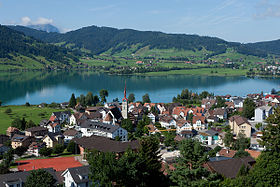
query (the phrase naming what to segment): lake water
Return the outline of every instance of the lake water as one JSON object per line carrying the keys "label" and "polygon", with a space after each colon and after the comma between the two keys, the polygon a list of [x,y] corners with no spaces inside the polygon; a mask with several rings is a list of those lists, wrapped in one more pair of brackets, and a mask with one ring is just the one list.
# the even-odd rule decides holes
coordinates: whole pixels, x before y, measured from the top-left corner
{"label": "lake water", "polygon": [[250,93],[259,93],[262,91],[266,93],[270,92],[272,88],[279,90],[280,78],[258,78],[236,77],[195,76],[187,75],[173,75],[153,77],[135,76],[125,76],[109,75],[101,73],[87,72],[15,72],[11,73],[0,73],[0,99],[4,105],[20,105],[28,102],[31,104],[39,104],[43,102],[49,103],[54,102],[63,102],[68,101],[72,93],[76,95],[85,94],[90,91],[97,95],[101,89],[108,89],[109,95],[106,101],[111,101],[115,98],[119,98],[120,102],[123,97],[123,92],[125,81],[127,82],[127,93],[135,93],[136,100],[140,100],[145,93],[149,93],[152,102],[171,102],[173,97],[180,93],[185,88],[199,93],[205,90],[216,95],[222,95],[229,94],[239,96],[245,96]]}

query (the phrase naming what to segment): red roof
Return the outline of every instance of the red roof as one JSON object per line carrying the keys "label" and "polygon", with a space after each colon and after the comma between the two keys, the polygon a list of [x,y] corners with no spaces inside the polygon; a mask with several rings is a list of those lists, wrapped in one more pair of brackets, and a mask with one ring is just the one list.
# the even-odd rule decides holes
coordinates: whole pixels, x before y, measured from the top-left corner
{"label": "red roof", "polygon": [[56,120],[56,116],[52,115],[49,120],[50,121],[55,121]]}

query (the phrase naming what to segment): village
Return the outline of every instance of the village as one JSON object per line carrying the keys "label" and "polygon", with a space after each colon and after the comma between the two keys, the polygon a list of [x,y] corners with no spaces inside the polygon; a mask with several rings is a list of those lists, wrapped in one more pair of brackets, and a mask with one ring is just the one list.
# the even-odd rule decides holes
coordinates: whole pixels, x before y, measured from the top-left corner
{"label": "village", "polygon": [[[95,150],[102,152],[112,152],[120,156],[128,149],[135,151],[139,150],[141,146],[139,139],[145,136],[156,136],[160,139],[159,154],[163,173],[168,176],[168,170],[174,170],[174,164],[181,154],[177,144],[186,139],[192,139],[201,143],[212,155],[202,166],[212,173],[217,173],[227,178],[236,178],[242,166],[251,169],[259,156],[266,148],[260,142],[263,132],[267,124],[266,120],[280,104],[280,97],[276,94],[249,94],[245,97],[238,97],[229,95],[221,96],[208,95],[200,100],[201,104],[163,103],[157,103],[129,102],[126,96],[126,87],[122,102],[108,102],[101,106],[91,106],[83,107],[78,103],[73,107],[69,107],[69,102],[62,104],[66,111],[54,112],[49,117],[33,127],[22,130],[12,126],[8,128],[5,135],[0,135],[0,145],[1,163],[5,163],[7,158],[6,153],[14,149],[12,158],[10,158],[9,163],[15,163],[14,167],[9,168],[7,174],[0,175],[1,186],[22,186],[32,170],[43,168],[53,176],[57,184],[62,184],[67,187],[74,186],[88,186],[92,184],[89,176],[90,168],[86,155],[88,151]],[[63,158],[63,153],[67,150],[70,154]],[[37,107],[45,107],[40,105]]]}

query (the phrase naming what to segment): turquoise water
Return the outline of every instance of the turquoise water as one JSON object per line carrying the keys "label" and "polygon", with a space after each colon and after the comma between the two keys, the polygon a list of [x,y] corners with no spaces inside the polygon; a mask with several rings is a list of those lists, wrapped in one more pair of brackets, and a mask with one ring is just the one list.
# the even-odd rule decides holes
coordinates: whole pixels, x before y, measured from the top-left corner
{"label": "turquoise water", "polygon": [[63,102],[68,101],[72,93],[76,95],[85,94],[89,91],[93,92],[93,94],[98,94],[99,90],[103,89],[107,89],[109,93],[108,101],[112,101],[115,98],[119,98],[120,102],[123,96],[123,92],[125,81],[127,82],[127,93],[134,93],[136,97],[136,100],[140,100],[145,93],[149,93],[152,102],[171,102],[173,97],[180,93],[182,89],[188,88],[194,92],[201,92],[205,90],[216,95],[222,95],[229,94],[239,96],[245,96],[250,93],[270,92],[272,88],[279,89],[280,79],[278,78],[265,78],[229,77],[201,76],[181,75],[173,75],[153,77],[135,76],[124,76],[110,75],[101,73],[89,72],[74,72],[24,72],[0,74],[0,99],[4,105],[16,104],[14,105],[24,104],[28,102],[31,104],[38,104],[44,102],[48,103],[55,102]]}

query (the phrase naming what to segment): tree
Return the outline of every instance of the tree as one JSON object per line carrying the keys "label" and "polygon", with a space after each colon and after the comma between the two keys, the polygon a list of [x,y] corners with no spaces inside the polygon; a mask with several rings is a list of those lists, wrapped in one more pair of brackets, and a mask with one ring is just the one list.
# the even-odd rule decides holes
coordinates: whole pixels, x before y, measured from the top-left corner
{"label": "tree", "polygon": [[33,170],[31,171],[29,176],[28,176],[26,181],[25,184],[26,187],[50,187],[55,186],[55,182],[56,182],[52,175],[48,172],[42,169],[37,169],[39,170]]}
{"label": "tree", "polygon": [[277,94],[277,91],[273,88],[272,87],[271,94]]}
{"label": "tree", "polygon": [[4,152],[3,159],[2,163],[1,163],[4,167],[9,168],[11,163],[13,160],[14,159],[13,155],[12,151],[13,153],[13,150],[11,150],[7,151],[5,154]]}
{"label": "tree", "polygon": [[43,147],[45,148],[41,148],[39,151],[39,154],[45,156],[50,156],[52,153],[52,149],[51,148]]}
{"label": "tree", "polygon": [[251,118],[254,116],[255,106],[255,104],[253,100],[249,98],[246,98],[244,101],[242,115],[243,116],[250,119]]}
{"label": "tree", "polygon": [[135,95],[132,93],[130,93],[128,97],[128,103],[131,103],[135,101]]}
{"label": "tree", "polygon": [[29,102],[26,102],[25,106],[29,107],[30,106],[31,106]]}
{"label": "tree", "polygon": [[55,154],[59,154],[63,153],[64,149],[65,149],[64,145],[58,144],[54,146],[53,149],[53,153]]}
{"label": "tree", "polygon": [[239,133],[236,140],[233,144],[232,147],[235,150],[244,150],[250,147],[250,139],[245,137],[245,135],[241,133]]}
{"label": "tree", "polygon": [[80,102],[81,106],[86,107],[86,99],[84,95],[82,93],[79,98],[80,98]]}
{"label": "tree", "polygon": [[96,104],[100,102],[99,98],[96,94],[93,98],[93,105],[96,106]]}
{"label": "tree", "polygon": [[102,89],[102,91],[101,89],[99,93],[101,100],[101,102],[104,103],[106,102],[106,97],[108,97],[108,91],[104,89]]}
{"label": "tree", "polygon": [[67,151],[73,154],[79,154],[79,150],[81,150],[77,147],[79,146],[73,141],[70,141],[67,146]]}
{"label": "tree", "polygon": [[176,137],[176,133],[175,131],[171,131],[169,132],[163,132],[164,138],[164,142],[165,146],[169,147],[170,146],[175,146],[175,142],[174,138]]}
{"label": "tree", "polygon": [[179,147],[181,155],[178,160],[178,164],[175,164],[175,170],[171,171],[169,171],[171,181],[177,186],[215,186],[213,185],[217,186],[218,185],[220,181],[220,177],[216,174],[211,174],[209,171],[202,167],[202,163],[203,163],[207,160],[207,156],[205,148],[198,141],[190,139],[186,139],[181,141]]}
{"label": "tree", "polygon": [[223,142],[224,142],[225,146],[230,148],[233,143],[234,140],[233,135],[231,132],[227,132],[225,135]]}
{"label": "tree", "polygon": [[[280,108],[278,107],[277,107],[274,112],[273,114],[269,115],[269,116],[266,120],[267,123],[272,124],[280,124]],[[270,130],[272,130],[271,128]]]}
{"label": "tree", "polygon": [[152,113],[157,116],[159,113],[159,112],[155,106],[152,106],[150,110],[151,112]]}
{"label": "tree", "polygon": [[6,115],[7,114],[13,113],[12,112],[11,108],[7,108],[5,111]]}
{"label": "tree", "polygon": [[29,128],[37,126],[32,120],[29,120],[26,124],[26,128],[25,126],[26,129]]}
{"label": "tree", "polygon": [[26,123],[25,118],[21,118],[23,119],[21,120],[18,118],[17,118],[13,120],[11,124],[12,127],[15,127],[19,129],[20,130],[25,130],[26,128]]}
{"label": "tree", "polygon": [[0,99],[0,106],[2,106],[2,101]]}
{"label": "tree", "polygon": [[112,182],[116,180],[117,164],[117,162],[115,153],[109,152],[98,152],[97,150],[93,150],[87,155],[87,159],[89,163],[90,167],[90,178],[93,182],[95,184],[99,186],[112,186]]}
{"label": "tree", "polygon": [[250,154],[246,151],[241,149],[239,150],[235,153],[234,158],[237,158],[250,156]]}
{"label": "tree", "polygon": [[69,101],[69,107],[74,108],[76,105],[77,104],[76,99],[74,94],[73,92]]}
{"label": "tree", "polygon": [[89,106],[93,105],[94,101],[94,98],[92,92],[88,92],[85,99],[86,105]]}
{"label": "tree", "polygon": [[13,150],[15,152],[13,153],[19,156],[22,156],[27,150],[27,148],[22,146],[20,146]]}
{"label": "tree", "polygon": [[151,101],[148,93],[146,93],[146,94],[142,96],[142,99],[143,103],[151,103]]}
{"label": "tree", "polygon": [[134,128],[133,129],[133,125],[130,119],[123,119],[121,122],[121,127],[125,129],[129,132],[133,132]]}
{"label": "tree", "polygon": [[259,131],[262,126],[262,123],[257,123],[255,126]]}

